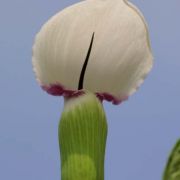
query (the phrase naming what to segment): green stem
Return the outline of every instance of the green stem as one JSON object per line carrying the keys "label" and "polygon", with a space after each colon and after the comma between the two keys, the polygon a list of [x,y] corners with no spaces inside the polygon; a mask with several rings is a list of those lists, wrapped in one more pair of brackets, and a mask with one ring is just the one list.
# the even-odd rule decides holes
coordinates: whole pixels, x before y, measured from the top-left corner
{"label": "green stem", "polygon": [[95,95],[88,93],[80,96],[65,100],[65,104],[64,108],[59,125],[59,138],[61,161],[61,180],[104,180],[104,163],[105,151],[107,132],[107,123],[104,111],[101,102],[97,99]]}

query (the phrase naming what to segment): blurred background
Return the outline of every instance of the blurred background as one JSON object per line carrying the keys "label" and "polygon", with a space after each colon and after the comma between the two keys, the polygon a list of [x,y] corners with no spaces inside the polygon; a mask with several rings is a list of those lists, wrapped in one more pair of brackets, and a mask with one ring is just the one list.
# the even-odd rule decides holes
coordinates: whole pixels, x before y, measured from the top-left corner
{"label": "blurred background", "polygon": [[[19,0],[0,0],[0,180],[60,180],[60,162],[57,129],[60,116],[63,106],[63,98],[52,97],[43,92],[38,85],[33,74],[31,60],[34,37],[44,22],[57,12],[65,7],[77,2],[77,0],[33,0],[29,1]],[[138,92],[127,101],[117,107],[105,101],[104,105],[107,115],[109,127],[106,155],[105,168],[105,180],[160,180],[168,155],[176,141],[180,136],[180,26],[180,0],[153,0],[149,1],[133,0],[132,2],[142,11],[149,25],[150,37],[155,60],[153,69],[143,85]]]}

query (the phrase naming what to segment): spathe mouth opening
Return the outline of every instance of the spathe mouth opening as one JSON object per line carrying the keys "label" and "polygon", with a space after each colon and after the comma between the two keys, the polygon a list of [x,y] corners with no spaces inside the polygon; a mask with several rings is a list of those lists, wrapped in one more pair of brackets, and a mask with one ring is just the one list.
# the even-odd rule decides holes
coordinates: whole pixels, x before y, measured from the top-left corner
{"label": "spathe mouth opening", "polygon": [[[70,98],[72,97],[76,97],[81,95],[85,93],[85,92],[83,89],[79,90],[73,90],[67,89],[61,85],[59,84],[55,84],[51,85],[47,85],[49,86],[43,85],[41,86],[43,90],[44,90],[49,94],[55,96],[61,96]],[[111,102],[112,102],[112,104],[116,105],[120,104],[124,101],[128,99],[128,96],[126,96],[122,98],[118,98],[109,93],[103,92],[97,92],[95,93],[97,97],[98,97],[101,102],[104,100]]]}

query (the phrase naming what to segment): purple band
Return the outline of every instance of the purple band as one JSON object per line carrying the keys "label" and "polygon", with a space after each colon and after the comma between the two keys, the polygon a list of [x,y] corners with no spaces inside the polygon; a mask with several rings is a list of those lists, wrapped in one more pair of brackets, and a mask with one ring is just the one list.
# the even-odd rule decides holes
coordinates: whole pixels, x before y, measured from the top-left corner
{"label": "purple band", "polygon": [[[59,96],[70,97],[78,96],[84,94],[83,90],[71,90],[65,89],[62,85],[56,84],[52,85],[46,86],[43,85],[41,86],[43,90],[44,90],[48,93],[55,96]],[[98,98],[99,98],[101,102],[104,100],[106,100],[113,103],[115,105],[117,105],[128,99],[128,97],[126,97],[119,99],[112,95],[108,93],[95,93]]]}

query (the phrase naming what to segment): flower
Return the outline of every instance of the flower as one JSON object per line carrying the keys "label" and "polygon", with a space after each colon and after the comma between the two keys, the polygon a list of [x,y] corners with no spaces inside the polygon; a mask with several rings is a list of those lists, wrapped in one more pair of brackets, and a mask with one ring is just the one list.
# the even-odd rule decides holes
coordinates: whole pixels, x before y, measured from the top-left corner
{"label": "flower", "polygon": [[45,24],[37,35],[33,48],[33,66],[36,77],[42,88],[52,95],[57,95],[70,96],[81,93],[85,89],[96,94],[101,100],[105,99],[112,102],[113,104],[117,104],[126,99],[137,90],[152,67],[152,61],[153,57],[151,51],[147,26],[143,17],[137,8],[126,0],[86,0],[69,7],[63,10],[54,16]]}

